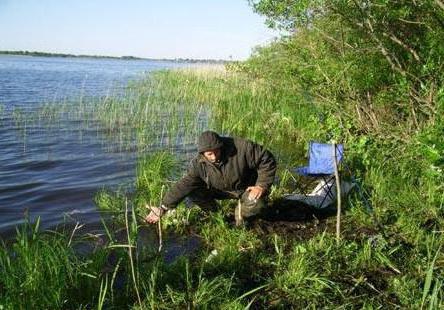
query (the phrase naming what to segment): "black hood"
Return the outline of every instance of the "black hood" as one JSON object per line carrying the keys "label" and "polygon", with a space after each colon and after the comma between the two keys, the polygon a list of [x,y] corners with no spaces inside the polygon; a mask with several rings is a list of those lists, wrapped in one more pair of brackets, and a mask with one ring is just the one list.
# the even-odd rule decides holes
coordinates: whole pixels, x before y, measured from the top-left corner
{"label": "black hood", "polygon": [[198,141],[198,152],[201,153],[211,150],[220,149],[223,145],[222,139],[221,138],[216,132],[210,131],[205,131],[199,136]]}

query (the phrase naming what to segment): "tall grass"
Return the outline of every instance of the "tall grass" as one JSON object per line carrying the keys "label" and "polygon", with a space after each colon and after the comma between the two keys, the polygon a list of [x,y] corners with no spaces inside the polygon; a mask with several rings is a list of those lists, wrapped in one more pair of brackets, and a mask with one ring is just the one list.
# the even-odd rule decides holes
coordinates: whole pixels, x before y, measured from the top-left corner
{"label": "tall grass", "polygon": [[[86,240],[57,234],[40,234],[36,228],[18,233],[16,242],[0,248],[0,305],[6,308],[66,308],[207,309],[319,308],[326,309],[349,308],[421,308],[438,309],[444,307],[442,288],[444,277],[443,263],[442,174],[440,170],[442,133],[438,127],[431,126],[404,140],[392,140],[370,135],[358,136],[348,124],[338,127],[338,121],[331,115],[326,119],[319,118],[319,104],[246,76],[222,70],[210,71],[160,71],[148,79],[131,84],[126,96],[114,98],[110,97],[88,103],[85,98],[76,111],[70,104],[63,107],[64,116],[81,120],[84,126],[100,126],[100,133],[146,154],[161,149],[165,151],[140,157],[133,193],[102,191],[97,195],[96,202],[100,209],[114,211],[116,222],[124,228],[126,239],[119,238],[118,233],[109,227],[106,240],[99,237],[93,240],[104,244],[88,255],[79,255],[74,248]],[[343,238],[338,244],[333,236],[334,222],[331,218],[283,230],[263,227],[260,221],[256,229],[236,228],[231,224],[232,206],[228,201],[219,212],[210,215],[182,206],[163,223],[167,239],[174,229],[186,236],[191,233],[200,237],[201,246],[188,256],[176,258],[171,264],[165,261],[166,252],[159,253],[140,244],[138,235],[145,225],[142,220],[146,213],[145,204],[158,205],[163,192],[184,170],[179,159],[170,152],[182,148],[193,150],[194,139],[201,131],[210,128],[227,134],[243,136],[264,144],[276,154],[280,162],[279,177],[281,184],[275,194],[292,185],[285,167],[303,163],[307,140],[342,136],[348,148],[347,163],[361,180],[374,210],[373,216],[367,212],[359,195],[350,197],[343,223]],[[47,106],[48,115],[61,115]]]}
{"label": "tall grass", "polygon": [[[194,148],[196,136],[205,129],[211,128],[216,129],[223,134],[245,136],[273,148],[276,154],[293,154],[289,150],[289,141],[296,145],[299,153],[303,152],[303,142],[313,123],[313,119],[317,117],[317,109],[308,98],[290,96],[259,80],[252,79],[238,73],[234,74],[218,67],[214,68],[209,67],[201,69],[186,69],[155,72],[140,81],[134,81],[129,84],[125,93],[121,95],[96,98],[81,97],[77,100],[48,103],[27,115],[27,124],[36,124],[48,128],[58,128],[68,126],[81,132],[87,130],[94,131],[111,143],[117,144],[120,150],[135,150],[139,152],[146,152],[153,149],[189,150]],[[23,111],[13,111],[14,118],[19,128],[25,128],[24,115]]]}

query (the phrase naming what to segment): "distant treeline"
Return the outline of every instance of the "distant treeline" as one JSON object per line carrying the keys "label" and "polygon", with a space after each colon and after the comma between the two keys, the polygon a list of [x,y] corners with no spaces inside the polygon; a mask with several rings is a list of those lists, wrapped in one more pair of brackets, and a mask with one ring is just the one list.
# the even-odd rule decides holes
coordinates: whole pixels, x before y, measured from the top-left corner
{"label": "distant treeline", "polygon": [[51,57],[63,57],[100,58],[110,59],[131,60],[140,60],[163,61],[188,62],[189,63],[217,63],[221,64],[229,62],[225,60],[203,59],[176,58],[175,59],[161,58],[162,59],[150,58],[143,58],[132,56],[122,56],[118,57],[114,56],[92,55],[79,55],[60,53],[54,53],[31,51],[0,51],[0,55],[17,55],[28,56]]}

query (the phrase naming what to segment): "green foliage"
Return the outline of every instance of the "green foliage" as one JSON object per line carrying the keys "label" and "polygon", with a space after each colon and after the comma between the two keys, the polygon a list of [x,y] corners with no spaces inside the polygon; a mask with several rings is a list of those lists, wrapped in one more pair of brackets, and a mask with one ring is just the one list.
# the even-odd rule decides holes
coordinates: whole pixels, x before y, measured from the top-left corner
{"label": "green foliage", "polygon": [[188,233],[190,227],[198,225],[201,223],[203,217],[205,217],[201,209],[196,206],[190,207],[186,206],[185,203],[180,203],[176,209],[168,211],[162,219],[162,228],[172,230],[176,233],[180,234],[184,234]]}
{"label": "green foliage", "polygon": [[[444,6],[440,0],[413,1],[271,0],[249,1],[257,12],[266,16],[270,25],[288,32],[269,46],[258,48],[247,62],[229,64],[226,70],[207,70],[157,72],[143,81],[131,83],[124,98],[105,98],[93,103],[82,102],[61,112],[48,106],[41,111],[41,116],[54,121],[58,115],[98,120],[110,137],[145,154],[149,148],[186,146],[192,143],[199,132],[210,127],[224,134],[243,136],[264,144],[276,154],[279,160],[281,185],[273,190],[272,199],[290,188],[289,174],[285,167],[303,163],[307,142],[312,139],[323,141],[337,140],[345,143],[347,164],[358,179],[375,213],[369,215],[364,208],[362,197],[356,194],[347,202],[350,207],[343,219],[342,239],[339,243],[331,233],[334,224],[332,219],[325,220],[311,232],[301,229],[306,235],[299,239],[299,229],[280,234],[234,228],[229,222],[231,205],[210,216],[180,205],[173,216],[164,217],[163,230],[173,228],[185,235],[193,223],[193,232],[201,236],[202,246],[189,257],[182,257],[167,265],[162,256],[140,246],[137,241],[139,230],[137,218],[146,214],[145,204],[158,206],[172,179],[178,178],[180,163],[169,152],[162,152],[142,157],[138,164],[134,194],[100,191],[95,200],[100,209],[119,213],[120,224],[125,223],[124,242],[109,230],[107,246],[98,248],[85,257],[74,254],[71,241],[58,235],[39,235],[36,230],[19,233],[16,243],[0,248],[0,305],[9,308],[65,308],[68,300],[70,308],[223,308],[227,309],[262,308],[421,308],[438,309],[443,307],[443,248],[444,90],[442,72]],[[13,111],[13,118],[19,126],[26,126],[28,121],[20,111]],[[116,262],[109,267],[110,257]]]}
{"label": "green foliage", "polygon": [[209,252],[213,251],[213,254],[208,253],[207,265],[205,271],[211,273],[225,274],[228,276],[233,275],[233,271],[242,275],[253,272],[251,262],[254,258],[252,256],[261,245],[261,241],[252,233],[244,229],[239,230],[232,227],[224,220],[223,216],[219,213],[212,216],[209,223],[205,223],[201,229],[200,233],[203,239],[209,248]]}
{"label": "green foliage", "polygon": [[27,223],[21,229],[17,230],[16,239],[10,247],[0,246],[0,268],[1,272],[0,283],[0,304],[8,309],[31,309],[54,308],[65,308],[71,285],[79,282],[81,275],[77,271],[79,264],[71,248],[67,247],[68,242],[64,236],[52,235],[41,236],[39,230],[39,220],[33,225]]}
{"label": "green foliage", "polygon": [[172,154],[165,152],[160,152],[146,156],[138,161],[136,183],[136,203],[142,213],[142,214],[147,212],[145,204],[152,206],[160,206],[161,200],[163,196],[168,188],[167,182],[177,173],[178,164],[175,158]]}
{"label": "green foliage", "polygon": [[[154,78],[164,82],[158,82],[160,93],[170,93],[169,98],[173,101],[180,101],[186,105],[204,104],[210,112],[208,127],[218,131],[225,135],[244,136],[263,144],[272,149],[274,153],[278,156],[290,147],[288,141],[298,143],[304,133],[304,127],[307,123],[307,115],[312,114],[314,110],[312,106],[296,96],[289,96],[285,91],[277,92],[273,86],[256,79],[249,78],[243,74],[239,74],[221,71],[203,74],[199,71],[177,71],[173,72],[163,72],[156,74]],[[182,87],[169,87],[176,84]]]}
{"label": "green foliage", "polygon": [[136,176],[135,192],[130,195],[120,191],[112,191],[103,189],[96,194],[94,199],[95,203],[100,210],[105,213],[110,213],[113,220],[122,224],[125,222],[125,213],[129,212],[134,205],[136,214],[140,218],[145,217],[149,212],[147,206],[159,206],[162,198],[169,186],[170,179],[177,174],[178,167],[178,163],[175,157],[171,154],[167,152],[158,152],[140,158],[137,165]]}
{"label": "green foliage", "polygon": [[292,30],[296,29],[300,26],[305,26],[311,22],[316,17],[322,13],[323,4],[327,1],[321,0],[298,0],[294,1],[284,0],[249,0],[250,5],[254,8],[255,12],[266,16],[267,18],[266,22],[270,27],[288,30]]}
{"label": "green foliage", "polygon": [[[444,88],[442,75],[444,40],[444,12],[442,1],[310,1],[261,0],[249,2],[257,12],[266,16],[270,25],[290,32],[267,47],[258,48],[248,61],[237,66],[236,70],[263,80],[288,96],[304,94],[317,109],[316,114],[309,115],[312,127],[304,126],[308,136],[325,142],[331,139],[345,142],[347,163],[362,182],[375,210],[375,220],[388,238],[386,246],[379,249],[373,258],[380,268],[402,268],[410,275],[400,277],[394,276],[384,284],[395,297],[395,304],[434,308],[442,302],[438,290],[442,284],[442,274],[432,273],[432,266],[421,274],[428,279],[423,286],[421,278],[413,275],[416,268],[423,270],[425,251],[424,245],[444,226],[442,219],[443,150],[442,93]],[[293,263],[299,267],[285,277],[281,275],[282,282],[300,284],[306,279],[312,257],[306,261],[299,254]],[[324,273],[317,270],[313,274],[329,281],[323,296],[333,294],[333,298],[345,306],[350,305],[348,299],[337,295],[330,288],[337,287],[332,273]],[[349,213],[352,228],[374,225],[355,210]],[[370,296],[359,307],[381,305],[381,301]],[[356,264],[361,260],[350,253],[336,254]],[[359,264],[348,270],[343,270],[342,280],[361,268]],[[356,290],[368,280],[353,275],[357,286],[346,294]],[[366,244],[355,244],[355,251],[372,249]],[[433,249],[442,255],[438,242]],[[302,284],[302,288],[313,288],[314,284]],[[301,308],[304,300],[293,299]],[[335,260],[330,256],[325,266]],[[281,285],[279,290],[285,290],[285,285]],[[427,265],[433,265],[429,257]],[[425,307],[424,299],[430,301]],[[409,256],[409,264],[404,260]]]}
{"label": "green foliage", "polygon": [[98,208],[102,211],[116,212],[120,212],[124,209],[125,205],[125,197],[122,193],[116,192],[112,192],[108,190],[103,189],[96,194],[94,198],[95,203]]}
{"label": "green foliage", "polygon": [[258,49],[255,55],[242,65],[243,70],[255,76],[267,79],[271,83],[296,94],[305,93],[324,110],[329,109],[334,110],[337,117],[351,119],[354,132],[379,132],[383,135],[402,120],[402,130],[410,132],[412,128],[419,128],[424,120],[429,120],[437,115],[436,98],[442,85],[442,56],[444,48],[444,14],[439,1],[382,1],[378,2],[333,0],[329,1],[307,1],[264,0],[251,2],[256,11],[264,15],[271,21],[293,32],[265,48]]}

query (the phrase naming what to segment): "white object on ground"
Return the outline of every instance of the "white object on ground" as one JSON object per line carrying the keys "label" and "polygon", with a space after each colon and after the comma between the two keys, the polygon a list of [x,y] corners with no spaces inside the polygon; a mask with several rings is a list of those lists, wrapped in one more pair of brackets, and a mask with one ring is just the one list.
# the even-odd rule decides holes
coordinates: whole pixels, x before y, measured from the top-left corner
{"label": "white object on ground", "polygon": [[[327,182],[321,179],[311,193],[305,195],[303,194],[291,194],[284,197],[286,199],[290,200],[299,201],[303,203],[314,207],[323,209],[329,206],[336,201],[337,191],[337,187],[334,179]],[[341,188],[341,196],[343,197],[347,195],[356,184],[353,183],[342,181],[340,186]],[[330,193],[328,192],[330,187]]]}
{"label": "white object on ground", "polygon": [[208,257],[205,259],[205,263],[206,261],[207,263],[211,261],[214,257],[218,255],[218,251],[215,249],[213,249],[210,253]]}

